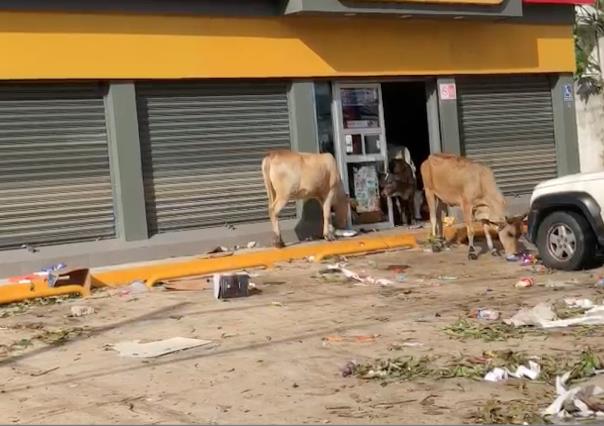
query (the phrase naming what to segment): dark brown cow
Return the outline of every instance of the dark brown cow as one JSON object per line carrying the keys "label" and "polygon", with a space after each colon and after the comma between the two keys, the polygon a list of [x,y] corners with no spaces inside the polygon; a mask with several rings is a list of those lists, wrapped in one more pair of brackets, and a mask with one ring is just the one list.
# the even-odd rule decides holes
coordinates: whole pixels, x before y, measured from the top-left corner
{"label": "dark brown cow", "polygon": [[416,183],[411,166],[402,159],[395,159],[390,162],[390,171],[383,176],[381,184],[383,196],[392,198],[396,204],[401,216],[401,224],[407,223],[411,225],[415,223],[415,209],[414,205],[416,188]]}

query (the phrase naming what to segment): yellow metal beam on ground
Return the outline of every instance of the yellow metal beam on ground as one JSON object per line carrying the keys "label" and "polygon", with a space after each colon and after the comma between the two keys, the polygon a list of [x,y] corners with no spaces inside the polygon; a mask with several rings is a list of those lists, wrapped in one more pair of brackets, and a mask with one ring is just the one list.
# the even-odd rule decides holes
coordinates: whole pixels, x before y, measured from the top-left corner
{"label": "yellow metal beam on ground", "polygon": [[49,287],[47,283],[41,279],[35,281],[30,284],[10,284],[0,286],[0,304],[4,304],[18,302],[25,300],[44,297],[60,296],[74,294],[79,294],[81,297],[90,296],[90,289],[79,285],[68,285],[57,287]]}
{"label": "yellow metal beam on ground", "polygon": [[137,280],[142,280],[150,287],[162,280],[174,279],[256,267],[269,267],[275,263],[311,257],[318,261],[330,256],[355,254],[381,251],[406,247],[411,248],[417,246],[417,240],[411,232],[393,235],[375,235],[330,242],[302,244],[295,245],[281,249],[271,249],[255,251],[228,256],[211,258],[204,258],[179,262],[161,262],[129,268],[120,268],[92,274],[93,285],[116,287],[126,285]]}

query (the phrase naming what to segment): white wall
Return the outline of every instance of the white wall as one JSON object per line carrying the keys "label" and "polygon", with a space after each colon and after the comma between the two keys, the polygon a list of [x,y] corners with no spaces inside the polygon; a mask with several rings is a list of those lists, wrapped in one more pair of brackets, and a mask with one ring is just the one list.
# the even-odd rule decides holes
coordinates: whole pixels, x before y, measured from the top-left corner
{"label": "white wall", "polygon": [[[588,172],[604,170],[604,93],[595,96],[591,96],[587,104],[577,96],[576,99],[576,107],[578,138],[581,172]],[[600,68],[603,68],[602,59],[604,56],[604,36],[598,40],[591,57],[600,64]]]}
{"label": "white wall", "polygon": [[581,172],[588,172],[604,170],[604,95],[591,96],[587,104],[577,97],[576,102],[578,139]]}

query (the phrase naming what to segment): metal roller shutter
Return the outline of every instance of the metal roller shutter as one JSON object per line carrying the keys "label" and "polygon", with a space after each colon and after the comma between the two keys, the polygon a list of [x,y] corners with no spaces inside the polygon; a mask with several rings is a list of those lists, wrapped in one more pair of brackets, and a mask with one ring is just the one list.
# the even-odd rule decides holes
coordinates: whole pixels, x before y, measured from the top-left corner
{"label": "metal roller shutter", "polygon": [[115,236],[114,215],[103,95],[100,84],[59,84],[49,85],[27,84],[2,84],[0,88],[0,248],[17,248],[23,244],[49,244],[111,237]]}
{"label": "metal roller shutter", "polygon": [[493,169],[499,188],[507,195],[529,194],[540,181],[557,176],[557,164],[554,134],[554,120],[550,84],[547,76],[535,76],[473,77],[459,79],[458,83],[460,118],[461,122],[462,148],[466,156],[485,163]]}
{"label": "metal roller shutter", "polygon": [[[142,151],[147,215],[150,232],[155,233],[241,223],[250,223],[268,220],[266,192],[261,173],[261,161],[266,152],[273,149],[291,149],[286,83],[224,83],[170,82],[137,84],[138,113]],[[280,218],[295,217],[295,206],[291,204],[281,213]]]}

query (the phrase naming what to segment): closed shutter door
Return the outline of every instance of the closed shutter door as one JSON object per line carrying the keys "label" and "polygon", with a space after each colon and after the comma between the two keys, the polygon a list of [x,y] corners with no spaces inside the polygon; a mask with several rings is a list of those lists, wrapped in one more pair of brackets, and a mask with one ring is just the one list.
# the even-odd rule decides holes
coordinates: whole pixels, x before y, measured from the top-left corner
{"label": "closed shutter door", "polygon": [[115,233],[113,203],[103,96],[100,86],[95,84],[15,85],[0,85],[0,248],[12,248],[27,244],[39,245],[113,237]]}
{"label": "closed shutter door", "polygon": [[550,86],[548,76],[536,76],[478,77],[463,78],[458,81],[459,102],[461,123],[462,148],[466,156],[484,163],[493,169],[498,185],[505,195],[530,194],[538,182],[558,176],[554,132],[554,121]]}
{"label": "closed shutter door", "polygon": [[[157,233],[194,228],[263,221],[268,220],[266,192],[261,173],[261,160],[268,150],[291,148],[286,84],[272,83],[217,83],[169,82],[137,84],[137,94],[140,134],[142,147],[147,216],[150,232]],[[291,203],[279,217],[295,217],[295,209]]]}

